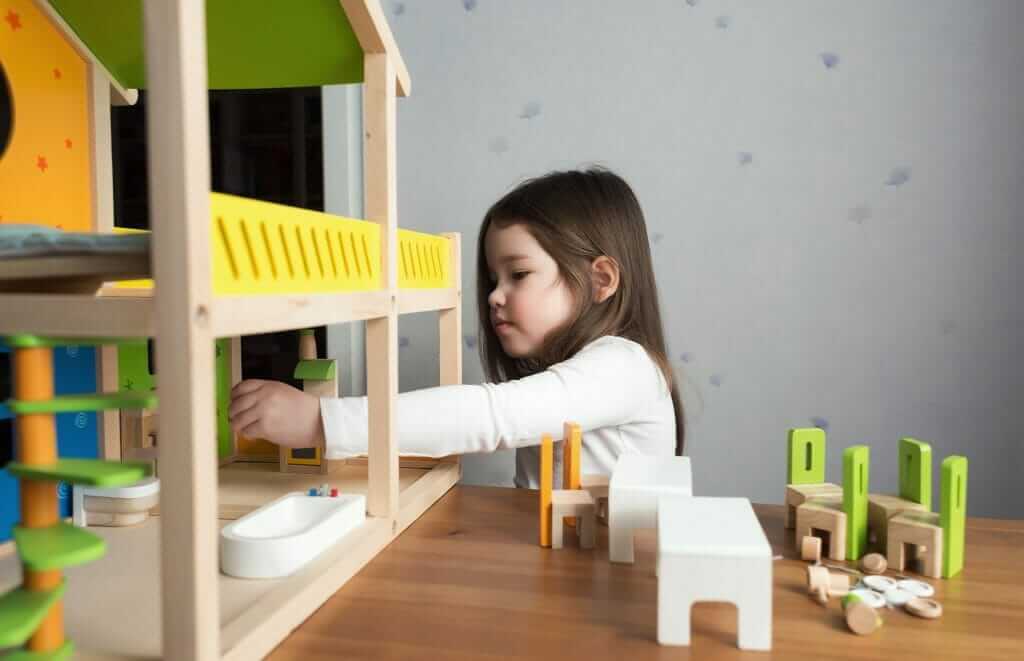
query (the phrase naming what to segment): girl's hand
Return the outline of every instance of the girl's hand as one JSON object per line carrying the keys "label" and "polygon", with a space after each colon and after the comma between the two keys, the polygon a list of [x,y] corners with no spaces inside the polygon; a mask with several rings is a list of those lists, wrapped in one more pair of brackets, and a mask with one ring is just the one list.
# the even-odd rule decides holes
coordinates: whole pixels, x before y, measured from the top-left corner
{"label": "girl's hand", "polygon": [[228,412],[231,425],[235,432],[250,438],[262,438],[282,446],[294,448],[323,447],[323,430],[320,412],[319,398],[301,391],[282,382],[251,379],[241,381],[231,390],[231,402]]}

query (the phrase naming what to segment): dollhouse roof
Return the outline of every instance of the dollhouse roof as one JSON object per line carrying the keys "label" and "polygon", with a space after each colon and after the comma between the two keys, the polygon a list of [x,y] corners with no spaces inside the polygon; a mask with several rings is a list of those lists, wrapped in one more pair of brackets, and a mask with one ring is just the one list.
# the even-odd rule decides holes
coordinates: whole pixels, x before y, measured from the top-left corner
{"label": "dollhouse roof", "polygon": [[[257,2],[239,2],[235,0],[206,0],[208,89],[259,89],[312,86],[363,82],[363,53],[389,52],[396,66],[399,96],[408,94],[409,78],[377,0],[261,0]],[[76,38],[84,44],[117,84],[126,89],[145,88],[144,31],[141,0],[41,0],[49,3]]]}

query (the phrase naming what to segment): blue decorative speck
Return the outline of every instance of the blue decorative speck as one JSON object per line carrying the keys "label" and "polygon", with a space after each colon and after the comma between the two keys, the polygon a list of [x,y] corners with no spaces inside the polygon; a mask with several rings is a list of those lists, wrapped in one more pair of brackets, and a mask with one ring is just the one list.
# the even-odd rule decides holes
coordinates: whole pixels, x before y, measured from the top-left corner
{"label": "blue decorative speck", "polygon": [[694,7],[698,5],[699,0],[686,0],[686,4],[691,7]]}
{"label": "blue decorative speck", "polygon": [[811,417],[810,420],[812,424],[816,427],[826,431],[829,429],[829,423],[827,419],[820,417]]}
{"label": "blue decorative speck", "polygon": [[720,16],[716,18],[715,23],[716,27],[720,29],[727,29],[730,27],[732,19],[728,16]]}
{"label": "blue decorative speck", "polygon": [[724,375],[716,373],[717,374],[712,374],[709,378],[709,383],[714,386],[719,387],[723,384],[724,380]]}
{"label": "blue decorative speck", "polygon": [[534,101],[532,101],[525,104],[519,116],[522,119],[530,119],[539,115],[541,111],[541,103]]}
{"label": "blue decorative speck", "polygon": [[464,9],[468,12],[472,12],[476,8],[478,3],[477,0],[463,0],[463,5]]}
{"label": "blue decorative speck", "polygon": [[849,210],[848,220],[857,224],[863,224],[867,219],[871,218],[872,213],[870,207],[864,205],[860,205]]}
{"label": "blue decorative speck", "polygon": [[656,244],[660,242],[664,237],[664,235],[663,234],[659,232],[655,232],[652,236],[652,242]]}
{"label": "blue decorative speck", "polygon": [[464,339],[465,346],[470,349],[476,348],[477,343],[477,336],[467,335],[463,337]]}
{"label": "blue decorative speck", "polygon": [[76,413],[74,424],[76,428],[80,429],[84,429],[87,425],[88,419],[87,414],[83,412]]}
{"label": "blue decorative speck", "polygon": [[695,359],[695,355],[691,352],[685,352],[680,355],[680,360],[684,363],[690,363]]}
{"label": "blue decorative speck", "polygon": [[59,481],[56,488],[56,491],[58,498],[65,498],[69,495],[70,491],[70,486],[67,482],[63,481]]}
{"label": "blue decorative speck", "polygon": [[820,57],[824,65],[828,69],[833,69],[837,67],[839,63],[840,59],[838,55],[834,53],[826,52],[820,53]]}
{"label": "blue decorative speck", "polygon": [[399,340],[399,347],[402,348],[408,347],[410,345],[410,341],[408,337],[400,337]]}
{"label": "blue decorative speck", "polygon": [[69,346],[65,348],[65,352],[68,357],[72,358],[76,358],[79,354],[79,346]]}
{"label": "blue decorative speck", "polygon": [[737,157],[738,161],[741,166],[750,164],[753,160],[753,155],[749,152],[738,152]]}
{"label": "blue decorative speck", "polygon": [[941,320],[939,325],[940,331],[942,335],[949,335],[954,332],[957,328],[957,324],[952,320]]}
{"label": "blue decorative speck", "polygon": [[909,167],[899,167],[893,169],[885,183],[888,186],[900,186],[910,180],[911,170]]}
{"label": "blue decorative speck", "polygon": [[406,8],[404,3],[400,2],[393,3],[393,12],[395,16],[399,16],[404,14]]}
{"label": "blue decorative speck", "polygon": [[494,153],[503,153],[509,151],[509,143],[507,138],[502,135],[491,140],[489,144],[489,150]]}

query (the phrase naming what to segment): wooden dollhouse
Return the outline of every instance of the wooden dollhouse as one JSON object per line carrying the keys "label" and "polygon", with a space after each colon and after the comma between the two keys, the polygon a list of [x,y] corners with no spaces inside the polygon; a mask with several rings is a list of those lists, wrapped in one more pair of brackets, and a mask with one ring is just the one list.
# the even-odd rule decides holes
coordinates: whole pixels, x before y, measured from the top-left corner
{"label": "wooden dollhouse", "polygon": [[[106,556],[67,571],[66,587],[45,618],[60,619],[77,649],[116,657],[188,659],[253,659],[266,654],[452,486],[461,475],[455,458],[415,468],[400,467],[396,438],[398,315],[436,310],[439,314],[440,385],[461,380],[461,288],[459,235],[434,236],[398,229],[396,203],[396,98],[410,93],[409,76],[377,0],[237,3],[230,0],[110,0],[10,0],[0,4],[4,27],[45,22],[80,57],[87,153],[82,207],[89,215],[76,229],[103,232],[113,229],[109,121],[110,103],[132,103],[136,89],[147,89],[148,160],[152,239],[148,260],[75,265],[57,279],[23,278],[0,293],[0,335],[38,337],[48,346],[65,341],[100,345],[100,389],[117,391],[116,338],[153,338],[156,344],[160,496],[159,513],[139,526],[90,530],[105,541]],[[240,462],[236,444],[218,454],[214,342],[248,335],[365,320],[370,441],[367,462],[330,465],[327,474],[280,474],[277,462]],[[210,192],[207,89],[249,89],[360,83],[364,84],[365,221]],[[218,570],[218,531],[225,523],[285,494],[326,481],[341,491],[366,495],[366,521],[303,569],[287,578],[262,581],[229,578]],[[104,413],[99,456],[111,462],[122,459],[118,410]],[[10,545],[0,552],[0,592],[18,585],[22,560]],[[19,124],[19,82],[7,66],[15,112],[11,146],[28,140]],[[55,654],[67,643],[60,635],[26,642],[30,651]],[[153,279],[153,288],[113,286],[108,282],[129,276]],[[230,352],[231,382],[241,379],[238,351]],[[44,475],[52,457],[36,461],[35,476]],[[4,59],[19,47],[5,35]],[[25,41],[21,53],[31,50],[39,57],[38,45]],[[31,258],[16,266],[32,270]]]}

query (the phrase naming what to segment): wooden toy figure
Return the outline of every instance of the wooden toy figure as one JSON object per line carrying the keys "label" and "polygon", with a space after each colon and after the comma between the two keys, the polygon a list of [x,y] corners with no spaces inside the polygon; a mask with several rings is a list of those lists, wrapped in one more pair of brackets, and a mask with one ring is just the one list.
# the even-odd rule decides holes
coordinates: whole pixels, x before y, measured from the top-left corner
{"label": "wooden toy figure", "polygon": [[788,450],[785,526],[788,530],[794,527],[796,508],[811,498],[826,498],[839,499],[842,493],[841,488],[836,484],[825,482],[826,442],[826,432],[819,428],[789,429],[788,442]]}
{"label": "wooden toy figure", "polygon": [[854,446],[844,450],[843,463],[844,476],[841,499],[833,496],[812,497],[796,508],[796,544],[799,549],[805,536],[824,536],[822,554],[835,561],[856,560],[864,553],[867,537],[867,495],[869,454],[870,450],[867,446]]}
{"label": "wooden toy figure", "polygon": [[889,523],[887,553],[889,565],[897,571],[905,571],[914,559],[920,560],[920,573],[933,578],[950,578],[957,575],[963,568],[965,536],[967,480],[967,458],[960,456],[949,456],[942,462],[940,479],[941,513],[921,512],[905,512],[891,519]]}
{"label": "wooden toy figure", "polygon": [[889,521],[895,516],[907,511],[929,512],[931,503],[931,448],[928,443],[910,438],[901,438],[898,448],[899,495],[868,494],[868,512],[869,544],[884,554],[887,546],[887,533]]}

